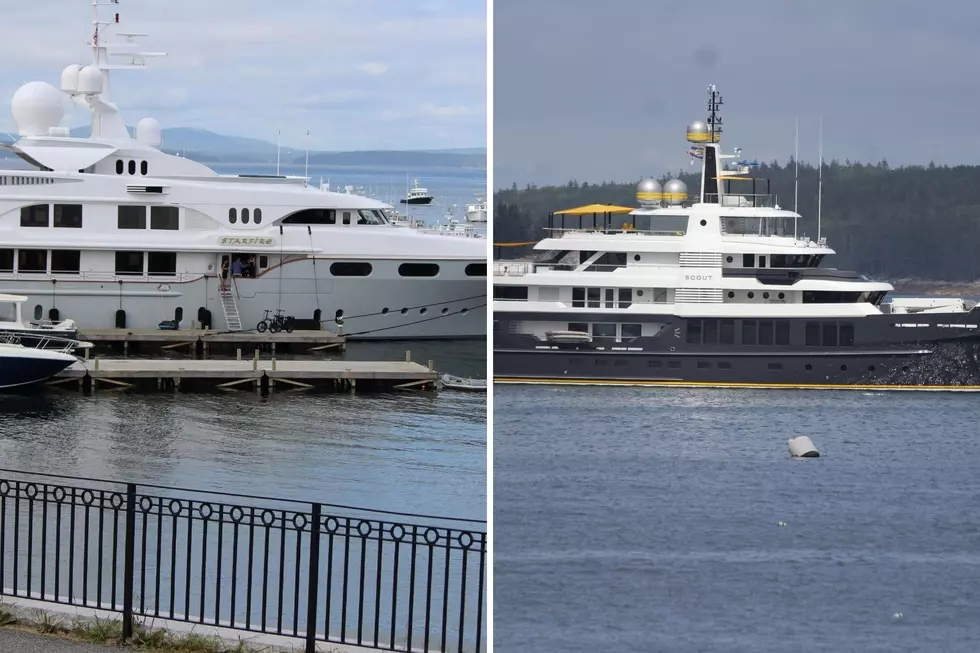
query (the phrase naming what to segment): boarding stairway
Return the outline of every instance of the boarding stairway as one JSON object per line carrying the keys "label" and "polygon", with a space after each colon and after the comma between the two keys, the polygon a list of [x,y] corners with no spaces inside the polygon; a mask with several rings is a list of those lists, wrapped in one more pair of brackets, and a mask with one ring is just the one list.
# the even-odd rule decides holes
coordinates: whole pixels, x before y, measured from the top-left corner
{"label": "boarding stairway", "polygon": [[243,329],[239,310],[236,297],[237,294],[234,281],[234,277],[230,277],[227,281],[222,282],[220,288],[220,296],[227,329],[232,332],[241,332]]}

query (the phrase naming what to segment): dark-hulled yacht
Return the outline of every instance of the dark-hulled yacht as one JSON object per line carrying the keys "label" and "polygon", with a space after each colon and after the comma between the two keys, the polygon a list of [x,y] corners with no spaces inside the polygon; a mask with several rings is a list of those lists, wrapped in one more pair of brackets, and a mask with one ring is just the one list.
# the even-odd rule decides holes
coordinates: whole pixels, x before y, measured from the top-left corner
{"label": "dark-hulled yacht", "polygon": [[[885,299],[893,287],[855,272],[820,267],[825,258],[834,254],[824,240],[797,235],[798,213],[780,208],[769,194],[767,180],[751,178],[752,163],[737,160],[741,153],[723,154],[720,148],[720,96],[714,86],[709,88],[709,120],[692,122],[687,131],[692,153],[702,164],[700,188],[691,203],[682,181],[641,180],[637,190],[638,209],[618,215],[608,213],[584,226],[581,217],[551,216],[548,236],[535,246],[535,260],[494,262],[494,382],[705,386],[980,390],[980,308],[971,300],[938,297]],[[736,192],[741,185],[751,192]]]}

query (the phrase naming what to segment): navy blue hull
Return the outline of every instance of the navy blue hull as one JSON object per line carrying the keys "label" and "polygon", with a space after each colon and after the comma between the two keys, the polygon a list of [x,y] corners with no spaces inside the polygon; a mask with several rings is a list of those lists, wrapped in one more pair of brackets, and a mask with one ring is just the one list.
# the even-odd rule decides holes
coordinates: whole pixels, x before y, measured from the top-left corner
{"label": "navy blue hull", "polygon": [[72,364],[72,361],[48,360],[27,357],[23,358],[4,356],[0,358],[0,391],[21,390],[34,388],[61,372]]}

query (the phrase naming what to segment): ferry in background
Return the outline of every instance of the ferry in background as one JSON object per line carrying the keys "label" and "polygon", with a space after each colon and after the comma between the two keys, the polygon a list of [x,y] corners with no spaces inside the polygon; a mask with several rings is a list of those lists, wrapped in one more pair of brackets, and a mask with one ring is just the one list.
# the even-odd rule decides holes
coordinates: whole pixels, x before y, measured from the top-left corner
{"label": "ferry in background", "polygon": [[414,180],[412,186],[408,191],[407,197],[400,200],[401,204],[426,205],[431,204],[434,198],[428,191],[428,189],[419,186],[418,180]]}
{"label": "ferry in background", "polygon": [[720,151],[721,97],[714,86],[709,88],[709,120],[693,122],[686,131],[692,154],[701,161],[700,187],[691,203],[682,181],[642,180],[636,189],[639,208],[591,206],[592,224],[583,224],[584,216],[551,215],[546,238],[537,244],[535,261],[495,261],[493,287],[493,374],[497,382],[789,388],[836,388],[980,390],[980,309],[974,301],[944,297],[885,299],[894,287],[856,272],[820,266],[834,252],[823,238],[811,239],[798,233],[799,215],[775,204],[766,180],[751,176],[755,164]]}
{"label": "ferry in background", "polygon": [[[392,225],[384,212],[390,205],[354,194],[323,191],[304,177],[247,174],[223,175],[200,163],[160,151],[162,128],[153,118],[140,119],[132,137],[109,90],[110,71],[144,69],[146,60],[161,53],[141,52],[130,33],[120,32],[119,3],[92,3],[92,63],[64,68],[59,88],[42,81],[27,82],[13,94],[11,109],[21,137],[6,148],[32,168],[0,170],[0,293],[25,296],[34,321],[72,319],[80,329],[154,329],[165,320],[236,332],[259,321],[267,309],[281,309],[307,328],[334,328],[343,321],[345,333],[350,339],[485,338],[487,242],[447,237]],[[76,139],[62,123],[66,99],[91,112],[91,136]],[[113,9],[107,17],[99,18],[103,5]]]}

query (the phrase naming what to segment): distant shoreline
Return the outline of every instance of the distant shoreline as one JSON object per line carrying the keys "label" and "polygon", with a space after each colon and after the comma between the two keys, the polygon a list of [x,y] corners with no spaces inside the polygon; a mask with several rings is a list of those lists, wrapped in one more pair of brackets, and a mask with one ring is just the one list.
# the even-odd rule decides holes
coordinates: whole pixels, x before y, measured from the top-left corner
{"label": "distant shoreline", "polygon": [[890,282],[894,287],[896,292],[905,293],[923,293],[928,295],[951,296],[970,296],[975,297],[980,296],[980,281],[966,282],[935,281],[925,280],[910,280],[904,279]]}

